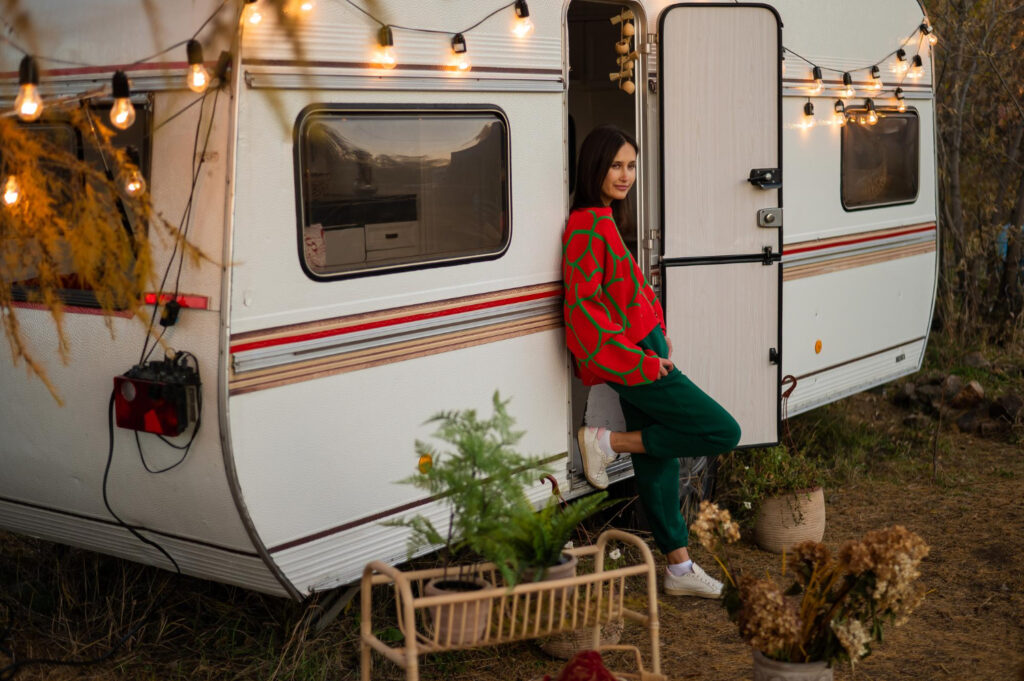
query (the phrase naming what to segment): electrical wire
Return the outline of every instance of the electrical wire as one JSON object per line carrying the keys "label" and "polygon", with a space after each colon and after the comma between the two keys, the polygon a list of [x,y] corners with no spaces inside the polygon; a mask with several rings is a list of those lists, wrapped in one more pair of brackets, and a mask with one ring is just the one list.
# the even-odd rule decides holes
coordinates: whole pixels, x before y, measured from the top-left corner
{"label": "electrical wire", "polygon": [[389,26],[393,29],[397,29],[412,32],[431,33],[436,34],[453,35],[461,33],[466,33],[476,28],[493,16],[510,7],[514,7],[516,2],[510,2],[499,7],[491,12],[475,23],[465,29],[457,30],[446,30],[412,27],[394,24],[389,24],[379,19],[367,10],[359,6],[352,0],[345,0],[346,3],[377,23],[381,26]]}

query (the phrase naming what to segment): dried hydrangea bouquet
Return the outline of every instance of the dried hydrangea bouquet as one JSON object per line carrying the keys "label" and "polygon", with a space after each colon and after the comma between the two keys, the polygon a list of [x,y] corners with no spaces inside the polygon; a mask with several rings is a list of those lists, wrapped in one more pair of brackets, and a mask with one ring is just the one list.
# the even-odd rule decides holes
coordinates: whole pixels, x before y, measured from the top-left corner
{"label": "dried hydrangea bouquet", "polygon": [[923,601],[924,587],[918,582],[920,561],[928,554],[928,547],[919,536],[899,526],[868,532],[862,539],[844,542],[835,556],[821,543],[808,541],[797,544],[782,558],[781,585],[770,579],[736,574],[730,568],[726,547],[739,539],[739,528],[726,511],[705,500],[690,531],[715,558],[726,575],[723,602],[731,619],[738,624],[740,634],[766,659],[788,663],[819,663],[830,668],[838,661],[848,660],[852,665],[870,653],[870,643],[882,640],[882,624],[893,621],[897,626]]}

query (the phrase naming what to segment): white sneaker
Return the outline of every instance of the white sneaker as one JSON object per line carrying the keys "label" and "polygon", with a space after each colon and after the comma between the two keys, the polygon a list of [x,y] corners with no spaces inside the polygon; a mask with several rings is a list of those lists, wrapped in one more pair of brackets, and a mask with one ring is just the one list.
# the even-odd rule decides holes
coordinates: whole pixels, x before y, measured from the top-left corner
{"label": "white sneaker", "polygon": [[669,595],[678,596],[690,596],[714,599],[721,598],[722,594],[723,584],[706,573],[695,563],[693,563],[691,572],[678,576],[666,571],[663,584],[664,592]]}
{"label": "white sneaker", "polygon": [[609,481],[606,469],[608,464],[616,459],[615,455],[609,456],[603,453],[598,440],[598,427],[580,427],[577,436],[585,477],[592,486],[598,489],[604,489],[608,487]]}

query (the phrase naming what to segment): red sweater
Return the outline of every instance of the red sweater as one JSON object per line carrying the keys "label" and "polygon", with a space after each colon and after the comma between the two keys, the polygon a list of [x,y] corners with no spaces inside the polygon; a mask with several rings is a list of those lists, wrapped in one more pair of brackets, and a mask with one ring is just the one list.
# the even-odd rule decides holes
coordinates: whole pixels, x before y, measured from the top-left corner
{"label": "red sweater", "polygon": [[637,344],[658,325],[664,330],[664,316],[660,303],[624,243],[613,219],[610,206],[575,210],[570,214],[563,238],[564,314],[567,344],[575,360],[578,375],[587,386],[607,381],[631,386],[654,382],[658,377],[660,362],[655,352],[642,350]]}

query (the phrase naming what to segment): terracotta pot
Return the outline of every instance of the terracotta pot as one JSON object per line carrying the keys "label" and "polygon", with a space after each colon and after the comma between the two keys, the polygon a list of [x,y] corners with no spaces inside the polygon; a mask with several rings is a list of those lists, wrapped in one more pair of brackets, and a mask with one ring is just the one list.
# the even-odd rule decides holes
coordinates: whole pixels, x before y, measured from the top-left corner
{"label": "terracotta pot", "polygon": [[[429,608],[430,621],[437,634],[436,640],[442,645],[470,645],[483,639],[489,621],[492,604],[491,598],[460,603],[442,604]],[[424,596],[454,595],[493,588],[493,584],[486,580],[478,578],[439,578],[428,581],[424,586]]]}
{"label": "terracotta pot", "polygon": [[766,657],[759,650],[753,650],[753,681],[834,681],[833,669],[824,662],[793,663],[777,661]]}
{"label": "terracotta pot", "polygon": [[792,493],[787,495],[765,499],[759,507],[755,523],[755,540],[761,548],[774,553],[781,553],[790,549],[794,544],[808,540],[820,542],[823,538],[825,527],[825,508],[823,488],[817,487],[810,490]]}
{"label": "terracotta pot", "polygon": [[535,568],[528,568],[524,570],[522,582],[527,583],[534,581],[550,581],[572,577],[576,576],[578,561],[577,556],[566,553],[562,553],[558,564],[547,567],[541,580],[534,580]]}

